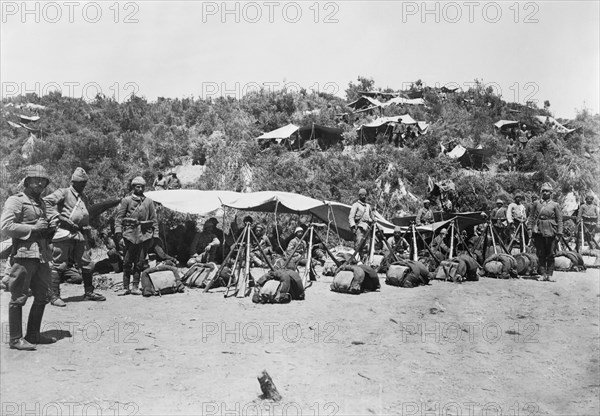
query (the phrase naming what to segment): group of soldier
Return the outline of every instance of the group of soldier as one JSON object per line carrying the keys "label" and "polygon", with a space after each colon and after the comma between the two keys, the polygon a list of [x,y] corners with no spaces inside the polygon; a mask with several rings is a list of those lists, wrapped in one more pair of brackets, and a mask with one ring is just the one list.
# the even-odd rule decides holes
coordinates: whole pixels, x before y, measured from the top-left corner
{"label": "group of soldier", "polygon": [[[28,168],[23,182],[24,190],[8,198],[2,210],[0,226],[3,236],[12,238],[11,265],[8,276],[8,288],[11,294],[9,305],[9,344],[11,349],[26,350],[35,350],[35,344],[50,344],[56,342],[55,338],[40,334],[41,323],[46,305],[50,302],[54,306],[63,307],[67,305],[60,296],[60,284],[63,276],[75,263],[82,276],[84,291],[83,301],[105,301],[105,297],[95,292],[92,278],[94,264],[91,259],[90,240],[91,236],[90,217],[88,209],[88,200],[84,193],[89,178],[84,169],[77,167],[71,177],[71,187],[58,189],[42,199],[42,194],[50,182],[50,178],[43,166],[35,165]],[[133,193],[122,199],[117,212],[115,224],[115,234],[117,242],[124,246],[123,273],[124,293],[139,293],[140,272],[145,268],[146,255],[158,232],[156,214],[153,202],[143,194],[145,182],[141,176],[132,180]],[[28,319],[25,337],[22,328],[22,309],[26,302],[30,288],[34,299]],[[133,274],[133,284],[130,289],[130,278]]]}
{"label": "group of soldier", "polygon": [[[84,169],[77,167],[71,177],[71,186],[57,190],[42,199],[42,194],[51,181],[43,166],[35,165],[28,168],[23,182],[24,190],[8,198],[3,208],[0,220],[0,230],[4,236],[12,238],[11,265],[8,276],[8,288],[10,292],[9,315],[10,348],[21,350],[35,350],[35,344],[48,344],[56,342],[55,338],[39,334],[46,303],[59,307],[67,306],[60,293],[60,282],[75,265],[80,272],[84,289],[84,301],[104,301],[105,297],[95,292],[92,278],[94,267],[90,253],[91,228],[87,197],[84,193],[89,178]],[[161,249],[157,216],[153,201],[144,194],[146,183],[142,176],[131,180],[131,193],[121,200],[116,212],[113,240],[105,235],[111,261],[122,255],[123,289],[121,295],[141,295],[139,287],[141,274],[148,266],[148,254],[152,249],[161,257],[171,258]],[[188,249],[187,265],[196,262],[219,262],[225,259],[244,230],[251,228],[256,238],[252,244],[250,261],[256,266],[263,266],[268,256],[281,255],[298,265],[305,265],[308,252],[306,227],[299,225],[285,241],[281,240],[276,228],[274,236],[267,236],[264,224],[253,224],[252,217],[245,217],[243,229],[231,228],[228,234],[219,229],[217,219],[211,218],[205,222],[202,231],[197,232],[194,226],[190,228],[191,243]],[[539,260],[539,272],[547,280],[553,273],[557,239],[563,234],[563,217],[558,204],[551,199],[552,187],[548,182],[541,187],[541,198],[531,205],[528,213],[520,194],[506,209],[502,200],[498,200],[490,218],[492,225],[501,239],[507,239],[521,227],[535,246]],[[348,220],[354,235],[356,248],[362,251],[375,219],[375,212],[367,200],[367,190],[360,189],[357,200],[352,206]],[[592,245],[599,220],[599,209],[593,202],[593,195],[587,194],[586,203],[580,206],[578,218],[583,226],[586,240]],[[405,256],[411,248],[400,227],[396,227],[392,236],[385,240],[383,250],[387,257]],[[428,225],[435,221],[430,201],[425,200],[416,217],[415,225]],[[447,229],[442,229],[431,245],[435,252],[446,252]],[[22,328],[22,310],[31,289],[33,304],[28,319],[25,337]],[[325,253],[320,244],[314,244],[311,254],[313,261],[324,263]]]}
{"label": "group of soldier", "polygon": [[[540,197],[528,207],[523,203],[523,196],[519,194],[514,197],[514,201],[506,207],[501,199],[496,200],[496,206],[489,217],[492,233],[502,245],[510,247],[512,242],[516,242],[524,250],[527,244],[534,246],[539,262],[538,272],[545,281],[550,281],[554,271],[554,259],[559,242],[563,237],[563,216],[559,204],[552,199],[553,188],[550,183],[544,183],[540,190]],[[357,200],[352,206],[349,218],[349,222],[355,236],[355,249],[364,251],[364,242],[368,240],[368,229],[375,222],[374,210],[366,201],[367,193],[366,189],[361,189]],[[584,203],[580,205],[576,222],[582,231],[582,237],[592,249],[600,248],[594,238],[600,224],[600,208],[594,204],[594,195],[588,192]],[[387,262],[391,261],[391,252],[395,253],[395,257],[406,257],[410,249],[410,243],[404,238],[401,227],[395,227],[393,236],[386,240],[382,252],[386,257]],[[443,227],[430,243],[430,252],[440,260],[447,256],[450,250],[446,242],[448,238],[448,230]],[[415,219],[415,226],[429,225],[435,222],[434,214],[429,200],[425,200]],[[457,240],[469,248],[475,248],[484,230],[481,226],[473,227],[473,236],[469,240],[465,229]],[[487,214],[483,214],[483,218],[487,218]]]}

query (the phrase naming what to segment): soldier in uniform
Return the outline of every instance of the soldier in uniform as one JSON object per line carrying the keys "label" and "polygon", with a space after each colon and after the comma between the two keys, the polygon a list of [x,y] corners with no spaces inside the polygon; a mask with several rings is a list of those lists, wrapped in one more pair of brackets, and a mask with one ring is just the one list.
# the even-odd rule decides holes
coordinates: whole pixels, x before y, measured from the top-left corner
{"label": "soldier in uniform", "polygon": [[77,167],[72,175],[70,188],[61,188],[44,198],[49,213],[53,219],[52,225],[56,227],[56,232],[52,241],[53,245],[53,260],[51,264],[51,282],[48,295],[52,305],[62,307],[67,306],[60,296],[60,285],[62,276],[68,267],[70,258],[81,271],[84,287],[84,300],[97,301],[102,301],[106,300],[104,296],[94,292],[94,287],[92,282],[93,270],[93,263],[91,259],[91,252],[88,242],[91,229],[89,225],[88,198],[82,193],[89,179],[87,174],[83,168]]}
{"label": "soldier in uniform", "polygon": [[431,244],[431,250],[434,254],[440,261],[446,259],[448,255],[450,250],[448,246],[446,245],[444,241],[448,233],[447,228],[441,228],[439,235],[434,238]]}
{"label": "soldier in uniform", "polygon": [[532,237],[535,247],[539,262],[539,274],[543,276],[543,281],[550,281],[554,270],[554,258],[556,250],[557,240],[563,234],[563,222],[562,213],[558,203],[552,200],[551,197],[553,190],[550,183],[544,183],[541,188],[541,199],[534,202],[528,220],[530,242]]}
{"label": "soldier in uniform", "polygon": [[[140,295],[139,285],[141,272],[147,268],[147,255],[153,244],[154,238],[159,238],[157,217],[153,201],[144,195],[144,191],[146,183],[142,177],[135,177],[131,183],[134,193],[122,199],[117,211],[115,222],[115,237],[118,242],[122,239],[124,244],[123,275],[124,292],[120,295]],[[133,282],[130,290],[130,280],[133,273]]]}
{"label": "soldier in uniform", "polygon": [[391,264],[394,260],[392,255],[387,246],[389,246],[394,254],[395,254],[397,259],[401,259],[408,258],[407,255],[410,249],[410,246],[407,240],[402,236],[402,232],[401,227],[397,226],[393,230],[393,235],[387,239],[387,245],[384,245],[383,250],[386,260],[387,264]]}
{"label": "soldier in uniform", "polygon": [[496,208],[493,209],[491,213],[491,220],[494,228],[496,232],[502,241],[502,242],[506,242],[507,238],[508,223],[507,220],[507,210],[504,206],[504,202],[499,198],[496,202]]}
{"label": "soldier in uniform", "polygon": [[[41,195],[50,180],[43,166],[36,165],[28,167],[24,181],[24,191],[8,198],[3,208],[0,220],[0,229],[3,239],[7,237],[12,238],[11,268],[9,273],[8,286],[11,293],[11,299],[9,303],[9,345],[11,349],[24,350],[36,350],[35,344],[50,344],[56,342],[55,338],[41,335],[40,330],[44,312],[48,299],[48,289],[50,281],[50,273],[49,262],[53,259],[49,244],[52,232],[46,207]],[[34,298],[28,319],[26,335],[23,339],[22,326],[22,309],[26,302],[30,287]]]}
{"label": "soldier in uniform", "polygon": [[593,203],[594,199],[594,195],[592,193],[588,193],[585,198],[585,204],[581,204],[578,211],[577,223],[579,224],[583,221],[584,239],[588,244],[591,250],[600,248],[594,238],[599,225],[600,215],[599,216],[600,208]]}
{"label": "soldier in uniform", "polygon": [[[371,205],[366,202],[367,192],[364,188],[361,188],[358,194],[359,198],[351,207],[349,218],[349,224],[354,234],[355,240],[355,249],[357,249],[369,227],[373,222],[373,211]],[[368,245],[368,237],[363,247],[363,251],[366,252]]]}
{"label": "soldier in uniform", "polygon": [[423,200],[423,208],[419,209],[416,217],[415,222],[417,226],[432,224],[434,221],[434,215],[432,210],[430,207],[430,200]]}
{"label": "soldier in uniform", "polygon": [[[526,206],[522,203],[523,199],[523,195],[517,194],[514,198],[514,202],[509,205],[506,214],[506,219],[508,223],[509,229],[510,234],[513,235],[521,224],[526,227],[527,215],[527,210]],[[515,237],[516,241],[521,241],[520,235]],[[526,229],[524,234],[527,235]]]}

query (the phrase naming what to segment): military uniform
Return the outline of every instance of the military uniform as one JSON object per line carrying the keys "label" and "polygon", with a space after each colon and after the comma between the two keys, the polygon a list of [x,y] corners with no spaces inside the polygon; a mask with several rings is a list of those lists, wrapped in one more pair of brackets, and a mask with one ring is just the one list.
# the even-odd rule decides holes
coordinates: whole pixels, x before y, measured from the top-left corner
{"label": "military uniform", "polygon": [[600,225],[600,208],[592,203],[587,203],[581,204],[578,211],[578,215],[577,219],[579,224],[583,221],[584,229],[584,240],[587,241],[591,248],[599,248],[594,238],[599,225]]}
{"label": "military uniform", "polygon": [[[15,349],[30,350],[36,349],[31,343],[51,343],[57,340],[40,335],[41,322],[47,301],[47,296],[50,279],[50,272],[49,263],[52,258],[51,250],[49,244],[50,234],[49,223],[51,219],[47,211],[44,201],[27,188],[27,178],[42,178],[46,180],[46,187],[49,180],[44,168],[40,166],[33,166],[28,169],[25,191],[9,197],[5,202],[0,219],[0,230],[3,238],[12,238],[11,267],[9,272],[8,285],[11,295],[11,299],[9,303],[9,319],[10,347]],[[22,331],[22,309],[27,300],[29,288],[32,292],[34,300],[29,315],[25,340]]]}
{"label": "military uniform", "polygon": [[431,224],[434,223],[434,216],[433,212],[431,208],[427,208],[423,207],[419,209],[419,210],[416,217],[415,222],[418,226]]}
{"label": "military uniform", "polygon": [[539,273],[544,276],[548,275],[552,276],[554,268],[554,258],[556,250],[556,240],[563,232],[563,221],[561,209],[558,203],[550,199],[545,200],[541,199],[533,203],[528,222],[539,261]]}
{"label": "military uniform", "polygon": [[494,228],[497,233],[504,243],[507,239],[507,232],[508,228],[507,215],[507,209],[503,205],[492,210],[491,215],[491,220]]}
{"label": "military uniform", "polygon": [[[351,207],[349,218],[349,224],[351,228],[353,228],[355,236],[355,248],[358,248],[358,246],[364,237],[366,232],[373,221],[373,212],[370,204],[357,200]],[[368,247],[368,237],[364,247]]]}
{"label": "military uniform", "polygon": [[124,249],[123,270],[123,282],[125,291],[129,290],[130,279],[133,273],[133,286],[135,289],[139,285],[141,272],[147,268],[147,255],[153,244],[153,239],[158,237],[158,226],[157,217],[153,201],[149,198],[133,194],[122,199],[117,211],[115,222],[115,234],[122,234],[125,247]]}
{"label": "military uniform", "polygon": [[[62,276],[67,268],[70,260],[74,261],[79,269],[80,267],[86,293],[93,292],[94,288],[92,282],[93,264],[91,258],[91,251],[86,236],[83,232],[89,224],[88,200],[86,196],[77,192],[72,186],[68,188],[61,188],[44,198],[48,211],[53,217],[53,223],[56,227],[56,232],[52,241],[53,247],[53,257],[51,265],[51,283],[49,293],[50,301],[60,298],[60,284]],[[75,224],[76,228],[71,227],[60,221],[61,217],[67,218]]]}

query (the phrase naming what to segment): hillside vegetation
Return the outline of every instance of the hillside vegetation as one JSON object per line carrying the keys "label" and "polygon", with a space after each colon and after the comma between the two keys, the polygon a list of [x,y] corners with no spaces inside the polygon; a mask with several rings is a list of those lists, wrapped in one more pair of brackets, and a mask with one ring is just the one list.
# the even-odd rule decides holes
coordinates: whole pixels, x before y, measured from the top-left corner
{"label": "hillside vegetation", "polygon": [[[516,172],[507,172],[505,154],[506,138],[494,131],[493,123],[501,119],[527,121],[536,115],[552,115],[548,104],[543,109],[505,102],[480,83],[470,90],[442,95],[438,90],[423,88],[424,106],[391,106],[382,111],[366,112],[340,117],[349,111],[346,104],[359,96],[358,91],[378,91],[372,80],[360,77],[356,83],[350,83],[346,92],[348,101],[327,94],[304,91],[253,92],[239,99],[160,98],[154,102],[135,96],[122,103],[100,95],[92,103],[54,93],[41,97],[34,94],[13,98],[2,103],[0,139],[2,184],[0,202],[18,190],[25,166],[37,162],[48,169],[52,178],[50,189],[67,185],[74,167],[82,166],[91,177],[86,191],[94,202],[125,195],[130,178],[142,174],[150,185],[157,172],[167,172],[180,164],[201,163],[205,165],[204,173],[196,182],[184,185],[189,188],[245,191],[275,190],[294,192],[318,198],[351,203],[361,187],[370,189],[380,211],[388,218],[416,211],[421,199],[426,197],[428,180],[453,179],[458,192],[455,209],[465,211],[485,209],[498,197],[510,198],[516,192],[523,192],[530,201],[543,181],[554,183],[559,201],[569,191],[579,194],[590,189],[598,193],[600,130],[600,117],[582,109],[574,120],[558,120],[577,131],[566,135],[550,130],[539,132],[519,156]],[[344,144],[322,151],[311,141],[302,151],[292,151],[278,144],[262,149],[254,138],[289,123],[300,125],[312,123],[343,128]],[[408,113],[416,120],[430,122],[429,132],[398,149],[384,139],[369,145],[359,146],[356,127],[381,115],[389,116]],[[466,171],[454,160],[440,154],[441,145],[454,141],[466,147],[482,146],[494,150],[495,154],[487,163],[489,171]],[[18,122],[20,115],[40,115],[34,127],[39,130],[26,158],[22,155],[30,133],[23,128],[11,127],[6,121]],[[18,105],[27,103],[40,104],[47,109],[32,110]],[[417,81],[411,88],[413,92],[422,89]]]}

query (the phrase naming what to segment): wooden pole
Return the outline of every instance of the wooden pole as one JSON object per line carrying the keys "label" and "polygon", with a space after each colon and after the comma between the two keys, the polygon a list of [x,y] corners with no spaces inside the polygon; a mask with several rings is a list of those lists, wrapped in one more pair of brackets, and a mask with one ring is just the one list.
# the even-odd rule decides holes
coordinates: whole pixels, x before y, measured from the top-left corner
{"label": "wooden pole", "polygon": [[307,263],[305,268],[305,272],[303,276],[302,281],[304,288],[306,288],[310,273],[311,267],[312,258],[313,240],[313,231],[314,229],[312,223],[309,227],[309,240],[307,258]]}
{"label": "wooden pole", "polygon": [[455,233],[454,225],[454,221],[452,221],[450,227],[450,236],[451,234],[450,244],[449,259],[453,258],[454,246],[454,231]]}
{"label": "wooden pole", "polygon": [[413,247],[413,261],[418,261],[417,243],[416,236],[416,227],[414,223],[411,226],[412,233]]}

